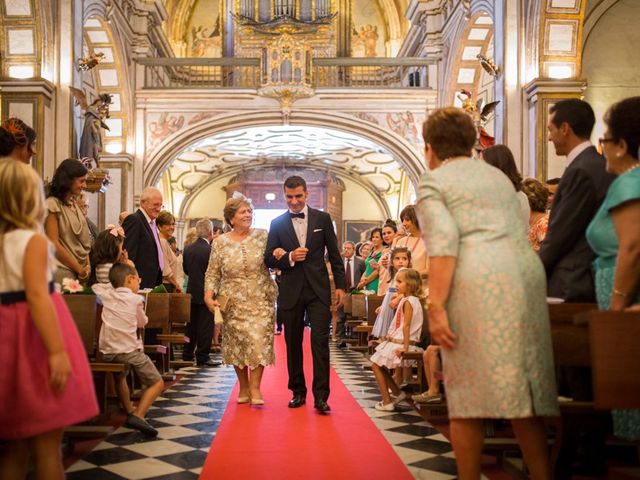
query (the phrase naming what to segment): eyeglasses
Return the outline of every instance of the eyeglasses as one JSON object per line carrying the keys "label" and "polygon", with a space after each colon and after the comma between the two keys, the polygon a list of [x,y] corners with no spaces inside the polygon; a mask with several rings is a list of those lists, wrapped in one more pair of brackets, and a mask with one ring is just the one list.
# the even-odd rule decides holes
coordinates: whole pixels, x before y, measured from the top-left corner
{"label": "eyeglasses", "polygon": [[616,142],[616,140],[612,138],[608,138],[602,137],[598,139],[599,146],[600,144],[601,146],[607,143],[612,143]]}

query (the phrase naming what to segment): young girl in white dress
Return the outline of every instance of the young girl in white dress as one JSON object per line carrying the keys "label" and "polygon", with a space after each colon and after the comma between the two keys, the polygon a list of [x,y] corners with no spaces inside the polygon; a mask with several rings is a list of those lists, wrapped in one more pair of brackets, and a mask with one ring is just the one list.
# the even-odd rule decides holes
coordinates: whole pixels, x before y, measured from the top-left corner
{"label": "young girl in white dress", "polygon": [[402,353],[410,351],[423,351],[418,345],[422,331],[423,315],[421,299],[423,296],[421,276],[419,272],[413,269],[401,269],[395,277],[397,293],[402,296],[393,320],[389,326],[385,341],[379,344],[371,358],[372,368],[382,396],[382,401],[375,405],[375,410],[386,411],[395,411],[395,405],[389,393],[389,388],[396,397],[402,393],[390,374],[390,370],[402,366]]}
{"label": "young girl in white dress", "polygon": [[372,331],[372,336],[381,339],[386,335],[390,324],[393,319],[400,297],[397,293],[395,282],[395,277],[398,271],[402,268],[411,268],[411,253],[409,249],[405,247],[395,247],[390,254],[390,263],[388,268],[390,280],[388,289],[381,305],[376,311],[377,315]]}

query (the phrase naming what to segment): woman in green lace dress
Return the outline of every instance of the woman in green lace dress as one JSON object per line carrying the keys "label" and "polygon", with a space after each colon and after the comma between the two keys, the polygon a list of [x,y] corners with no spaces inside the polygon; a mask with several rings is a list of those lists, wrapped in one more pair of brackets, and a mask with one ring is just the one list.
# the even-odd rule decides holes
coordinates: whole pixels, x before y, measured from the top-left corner
{"label": "woman in green lace dress", "polygon": [[[632,97],[615,104],[609,109],[604,118],[607,129],[603,137],[599,140],[607,161],[607,170],[618,177],[611,185],[601,207],[593,219],[586,232],[587,240],[598,256],[594,264],[596,275],[596,293],[599,310],[621,311],[632,304],[640,302],[640,164],[638,156],[640,144],[640,97]],[[617,436],[631,440],[640,440],[640,410],[615,410],[613,414],[614,432]]]}
{"label": "woman in green lace dress", "polygon": [[544,269],[541,261],[529,246],[516,192],[508,178],[499,170],[480,160],[469,158],[476,139],[476,129],[470,116],[461,109],[444,107],[431,113],[425,124],[423,133],[430,170],[423,176],[418,193],[419,220],[429,257],[429,297],[427,303],[431,339],[441,346],[452,442],[460,478],[480,478],[484,418],[505,418],[510,419],[533,479],[551,478],[545,431],[541,416],[558,415]]}

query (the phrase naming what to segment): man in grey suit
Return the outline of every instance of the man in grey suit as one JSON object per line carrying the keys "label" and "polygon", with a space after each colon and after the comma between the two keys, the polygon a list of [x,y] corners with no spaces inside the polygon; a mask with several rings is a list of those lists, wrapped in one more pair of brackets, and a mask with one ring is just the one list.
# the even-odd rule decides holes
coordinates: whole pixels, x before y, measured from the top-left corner
{"label": "man in grey suit", "polygon": [[588,103],[577,99],[567,99],[559,102],[551,107],[548,127],[549,139],[554,145],[557,155],[567,155],[568,165],[559,184],[551,209],[548,230],[540,249],[540,257],[545,267],[547,275],[549,296],[561,298],[568,302],[595,302],[594,279],[591,264],[595,258],[595,254],[587,243],[585,235],[586,229],[603,201],[609,186],[615,177],[606,172],[604,158],[589,141],[595,122],[594,112]]}
{"label": "man in grey suit", "polygon": [[[361,258],[355,256],[355,244],[351,241],[345,241],[343,244],[343,252],[342,252],[345,275],[346,287],[345,292],[349,293],[356,288],[366,268],[365,263]],[[338,310],[338,314],[339,320],[336,335],[340,337],[344,336],[345,322],[345,315],[343,307],[341,305]],[[343,343],[339,344],[342,348]]]}

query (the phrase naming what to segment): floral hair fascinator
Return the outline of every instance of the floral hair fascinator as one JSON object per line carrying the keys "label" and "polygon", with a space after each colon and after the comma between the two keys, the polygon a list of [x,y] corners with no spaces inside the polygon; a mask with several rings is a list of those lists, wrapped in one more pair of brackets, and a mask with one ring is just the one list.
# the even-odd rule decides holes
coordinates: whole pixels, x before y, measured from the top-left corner
{"label": "floral hair fascinator", "polygon": [[16,118],[9,118],[2,124],[2,128],[9,132],[13,138],[16,144],[22,146],[26,144],[28,139],[27,138],[24,127],[23,128],[24,123],[20,120]]}
{"label": "floral hair fascinator", "polygon": [[115,237],[120,237],[125,238],[125,234],[123,229],[121,226],[117,226],[112,224],[108,224],[106,228],[109,232],[109,233]]}
{"label": "floral hair fascinator", "polygon": [[233,191],[232,198],[235,199],[240,200],[250,205],[251,208],[253,209],[252,199],[246,197],[241,193],[237,191]]}

